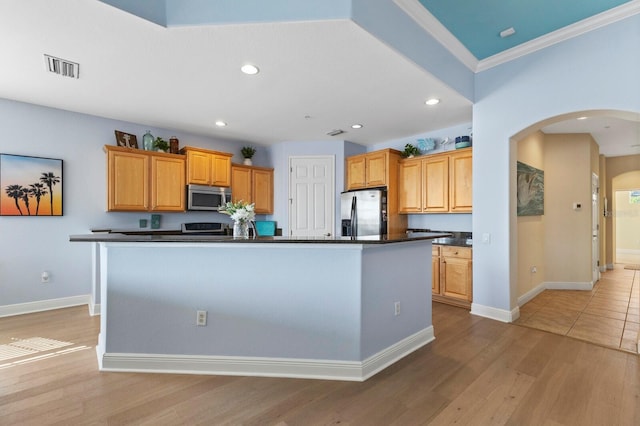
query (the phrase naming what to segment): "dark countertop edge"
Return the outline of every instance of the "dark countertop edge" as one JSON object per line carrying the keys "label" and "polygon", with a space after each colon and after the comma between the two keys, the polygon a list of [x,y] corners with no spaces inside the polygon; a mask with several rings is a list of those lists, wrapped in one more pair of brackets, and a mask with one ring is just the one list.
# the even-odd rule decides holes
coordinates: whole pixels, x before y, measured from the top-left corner
{"label": "dark countertop edge", "polygon": [[390,244],[426,240],[432,240],[437,238],[449,236],[451,234],[443,233],[432,233],[432,235],[423,235],[414,237],[410,237],[404,234],[392,235],[386,239],[382,240],[364,237],[356,239],[352,239],[348,237],[289,237],[285,236],[267,237],[261,237],[245,239],[235,239],[231,236],[192,235],[129,235],[110,233],[108,234],[100,234],[70,235],[69,241],[74,242],[115,242],[138,243],[186,243],[261,243],[265,244],[284,243],[301,244],[299,243],[316,244],[358,244],[371,245]]}

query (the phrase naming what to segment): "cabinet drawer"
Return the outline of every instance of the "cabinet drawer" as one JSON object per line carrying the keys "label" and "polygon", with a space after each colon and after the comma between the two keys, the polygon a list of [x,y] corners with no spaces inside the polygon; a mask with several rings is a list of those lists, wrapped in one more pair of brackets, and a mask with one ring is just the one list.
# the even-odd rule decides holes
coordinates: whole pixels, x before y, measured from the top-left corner
{"label": "cabinet drawer", "polygon": [[441,248],[443,257],[450,257],[466,259],[472,259],[472,249],[467,247],[447,246],[442,246]]}
{"label": "cabinet drawer", "polygon": [[432,245],[432,256],[440,256],[440,251],[441,247],[437,245]]}

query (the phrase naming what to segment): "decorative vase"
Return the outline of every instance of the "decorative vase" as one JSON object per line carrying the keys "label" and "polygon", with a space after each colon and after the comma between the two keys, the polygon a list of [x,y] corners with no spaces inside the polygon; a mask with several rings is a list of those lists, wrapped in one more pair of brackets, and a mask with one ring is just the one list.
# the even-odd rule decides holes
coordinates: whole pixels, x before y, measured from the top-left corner
{"label": "decorative vase", "polygon": [[249,223],[246,221],[236,221],[235,223],[234,221],[233,231],[233,235],[234,239],[248,239],[249,237]]}
{"label": "decorative vase", "polygon": [[245,165],[251,166],[252,164],[252,162],[251,158],[244,158],[243,163]]}
{"label": "decorative vase", "polygon": [[178,154],[179,152],[179,140],[174,136],[173,135],[170,139],[170,153],[174,154]]}
{"label": "decorative vase", "polygon": [[152,151],[153,150],[153,146],[154,138],[150,131],[148,130],[144,135],[142,139],[143,139],[143,149],[148,151]]}

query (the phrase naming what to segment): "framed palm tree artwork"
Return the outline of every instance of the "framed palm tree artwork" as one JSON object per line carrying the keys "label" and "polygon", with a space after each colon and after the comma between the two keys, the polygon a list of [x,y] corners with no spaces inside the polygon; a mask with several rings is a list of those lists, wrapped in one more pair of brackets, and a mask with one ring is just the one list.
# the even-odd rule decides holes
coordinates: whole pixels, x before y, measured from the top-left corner
{"label": "framed palm tree artwork", "polygon": [[0,154],[0,216],[63,216],[63,160],[57,159],[7,154]]}

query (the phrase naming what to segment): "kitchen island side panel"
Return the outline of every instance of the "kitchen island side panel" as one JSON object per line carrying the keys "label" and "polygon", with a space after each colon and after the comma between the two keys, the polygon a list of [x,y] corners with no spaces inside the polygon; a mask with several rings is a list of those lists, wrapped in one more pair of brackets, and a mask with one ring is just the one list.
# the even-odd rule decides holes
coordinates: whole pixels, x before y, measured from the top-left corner
{"label": "kitchen island side panel", "polygon": [[[432,327],[431,280],[431,240],[426,240],[369,249],[367,246],[363,251],[362,321],[362,335],[361,352],[363,360],[416,333],[422,332]],[[396,315],[396,303],[399,303],[399,311]]]}
{"label": "kitchen island side panel", "polygon": [[[109,243],[104,246],[108,269],[106,273],[106,353],[159,354],[260,357],[341,360],[353,361],[360,360],[360,318],[361,246],[264,245],[240,244],[199,244]],[[199,309],[208,311],[207,326],[196,326],[196,313]]]}

